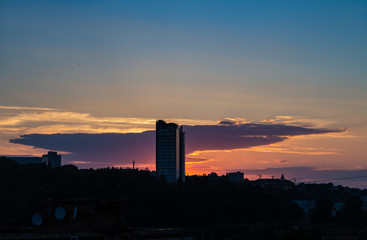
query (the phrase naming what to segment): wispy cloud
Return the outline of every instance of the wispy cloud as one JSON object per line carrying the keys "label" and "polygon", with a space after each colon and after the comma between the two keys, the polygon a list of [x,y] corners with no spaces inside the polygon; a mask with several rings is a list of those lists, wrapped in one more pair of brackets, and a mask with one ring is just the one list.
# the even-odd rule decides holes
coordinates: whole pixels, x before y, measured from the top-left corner
{"label": "wispy cloud", "polygon": [[[77,133],[81,132],[88,133],[107,133],[114,132],[118,133],[137,132],[141,132],[155,128],[155,123],[156,119],[148,118],[132,118],[110,117],[96,117],[90,114],[67,111],[47,111],[43,108],[3,107],[5,109],[28,110],[19,113],[15,113],[9,116],[9,114],[0,114],[0,126],[10,129],[15,130],[17,126],[23,130],[22,134],[37,133]],[[183,124],[188,125],[209,124],[215,121],[188,119],[169,119],[169,121],[174,121]]]}
{"label": "wispy cloud", "polygon": [[[156,119],[150,118],[134,118],[112,117],[104,117],[94,116],[88,113],[82,113],[51,108],[24,107],[18,106],[0,106],[0,144],[1,154],[6,154],[11,155],[16,154],[16,151],[28,154],[39,155],[40,150],[45,152],[48,148],[42,150],[24,146],[11,144],[8,143],[9,139],[19,137],[17,136],[28,134],[50,134],[63,133],[67,134],[72,133],[91,133],[95,134],[106,133],[140,133],[146,131],[155,129],[155,123]],[[215,121],[195,119],[165,119],[168,121],[172,121],[187,125],[208,124],[215,124]]]}
{"label": "wispy cloud", "polygon": [[72,161],[69,163],[79,165],[87,164],[91,164],[93,162],[83,161]]}
{"label": "wispy cloud", "polygon": [[223,119],[217,122],[217,124],[222,125],[240,125],[245,124],[251,122],[249,121],[245,118],[223,118]]}
{"label": "wispy cloud", "polygon": [[249,149],[240,149],[243,151],[251,151],[269,153],[275,153],[273,152],[280,153],[289,153],[296,154],[315,155],[329,155],[338,154],[340,153],[338,149],[333,149],[318,147],[307,147],[287,146],[288,147],[283,146],[279,146],[276,144],[272,145],[264,146],[259,146],[253,147]]}
{"label": "wispy cloud", "polygon": [[328,127],[336,123],[335,120],[327,119],[320,119],[312,118],[314,119],[302,117],[288,116],[277,116],[273,118],[269,118],[261,121],[262,123],[273,124],[287,124],[295,126],[312,127],[322,128],[323,127]]}
{"label": "wispy cloud", "polygon": [[84,124],[93,123],[101,123],[101,124],[105,123],[115,124],[119,123],[121,127],[122,126],[130,126],[136,124],[142,125],[146,124],[150,124],[150,125],[155,123],[155,119],[125,118],[113,118],[103,117],[99,118],[85,113],[70,112],[64,111],[54,111],[50,112],[28,112],[17,114],[13,116],[4,118],[0,120],[0,125],[18,125],[23,124],[29,122],[37,122],[41,124],[52,123],[86,123]]}
{"label": "wispy cloud", "polygon": [[0,109],[15,110],[34,110],[51,111],[57,110],[59,109],[51,108],[47,108],[35,107],[31,107],[15,106],[0,106]]}

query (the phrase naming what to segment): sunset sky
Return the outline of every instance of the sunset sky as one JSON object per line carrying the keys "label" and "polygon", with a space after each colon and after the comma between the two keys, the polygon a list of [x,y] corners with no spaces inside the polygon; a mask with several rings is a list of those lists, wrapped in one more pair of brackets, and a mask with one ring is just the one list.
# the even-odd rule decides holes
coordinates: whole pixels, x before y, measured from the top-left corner
{"label": "sunset sky", "polygon": [[154,138],[155,120],[160,119],[184,125],[187,136],[186,174],[207,174],[214,171],[221,174],[231,171],[243,171],[248,179],[285,174],[286,178],[297,178],[297,182],[355,177],[359,178],[332,180],[336,184],[367,188],[367,0],[298,0],[251,0],[247,1],[185,0],[78,1],[2,0],[0,4],[0,155],[41,155],[52,149],[63,154],[63,164],[76,164],[79,168],[128,167],[134,159],[139,168],[155,169],[155,142]]}

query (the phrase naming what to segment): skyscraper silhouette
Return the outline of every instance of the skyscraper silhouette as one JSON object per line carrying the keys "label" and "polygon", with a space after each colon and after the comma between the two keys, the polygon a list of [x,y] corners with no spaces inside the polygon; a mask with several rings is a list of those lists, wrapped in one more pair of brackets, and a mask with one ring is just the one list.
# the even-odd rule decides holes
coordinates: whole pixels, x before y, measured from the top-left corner
{"label": "skyscraper silhouette", "polygon": [[165,176],[166,180],[171,183],[175,183],[179,180],[183,182],[185,181],[185,134],[182,127],[174,123],[167,123],[161,119],[156,122],[156,169],[157,175],[161,175]]}

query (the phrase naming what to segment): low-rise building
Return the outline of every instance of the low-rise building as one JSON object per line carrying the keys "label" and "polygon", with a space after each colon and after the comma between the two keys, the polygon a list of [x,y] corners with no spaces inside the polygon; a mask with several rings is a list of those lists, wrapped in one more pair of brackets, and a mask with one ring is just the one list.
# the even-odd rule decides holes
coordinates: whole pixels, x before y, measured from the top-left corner
{"label": "low-rise building", "polygon": [[271,188],[287,190],[292,188],[294,185],[294,183],[292,181],[285,179],[283,173],[280,179],[275,178],[267,179],[259,179],[254,181],[254,184],[260,186],[264,188]]}
{"label": "low-rise building", "polygon": [[43,154],[42,160],[43,158],[43,164],[44,162],[47,166],[54,167],[61,167],[61,155],[58,155],[57,152],[53,151],[49,151],[48,154],[44,155]]}
{"label": "low-rise building", "polygon": [[227,173],[227,175],[228,181],[236,183],[243,183],[244,181],[244,173],[237,171],[239,172],[235,172]]}
{"label": "low-rise building", "polygon": [[16,162],[23,165],[26,164],[45,164],[46,166],[55,167],[61,167],[61,155],[57,154],[57,152],[53,151],[49,151],[48,154],[43,155],[42,157],[29,157],[25,156],[15,157],[6,157],[12,161]]}
{"label": "low-rise building", "polygon": [[9,159],[13,161],[18,163],[19,164],[25,165],[26,164],[42,164],[43,162],[43,158],[41,157],[6,157]]}

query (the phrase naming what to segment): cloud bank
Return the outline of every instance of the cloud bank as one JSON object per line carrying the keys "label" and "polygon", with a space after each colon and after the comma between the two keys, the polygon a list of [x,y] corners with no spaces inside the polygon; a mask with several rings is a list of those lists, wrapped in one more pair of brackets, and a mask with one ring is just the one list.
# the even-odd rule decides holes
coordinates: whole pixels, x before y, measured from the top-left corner
{"label": "cloud bank", "polygon": [[[51,149],[73,153],[65,158],[68,162],[82,162],[84,167],[103,167],[115,165],[124,165],[129,164],[134,160],[140,163],[153,164],[155,160],[155,131],[146,131],[141,133],[113,133],[91,134],[84,133],[62,134],[33,134],[23,135],[19,138],[9,140],[12,143],[21,144],[40,148]],[[189,154],[196,151],[215,150],[227,150],[247,148],[258,146],[267,145],[283,141],[293,136],[316,134],[322,134],[343,131],[328,129],[310,128],[277,124],[248,123],[242,124],[236,124],[228,121],[224,124],[223,122],[217,125],[209,125],[183,126],[186,133],[186,153]]]}

